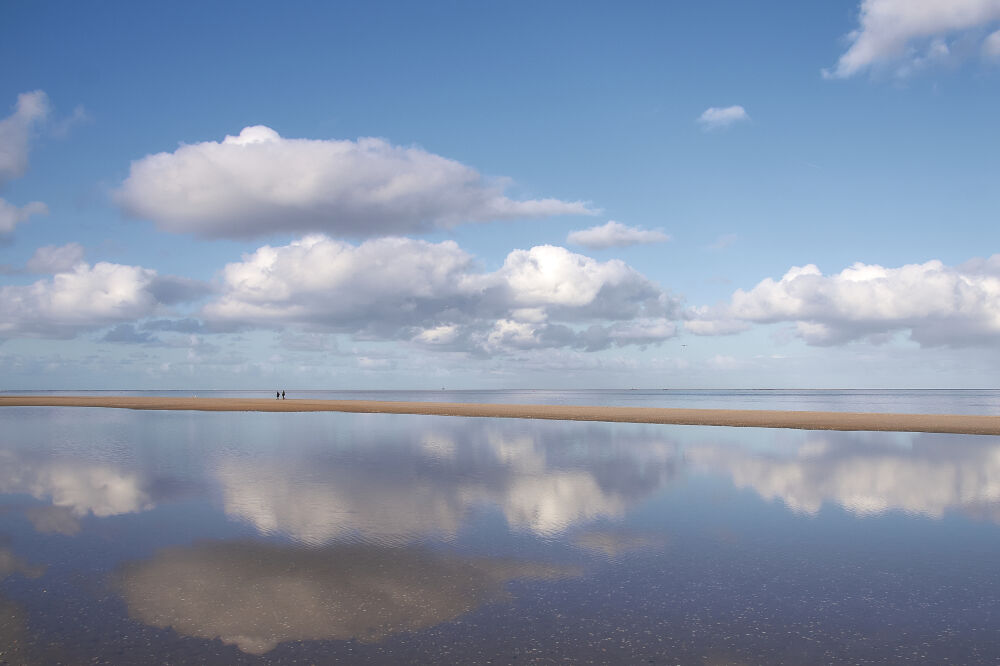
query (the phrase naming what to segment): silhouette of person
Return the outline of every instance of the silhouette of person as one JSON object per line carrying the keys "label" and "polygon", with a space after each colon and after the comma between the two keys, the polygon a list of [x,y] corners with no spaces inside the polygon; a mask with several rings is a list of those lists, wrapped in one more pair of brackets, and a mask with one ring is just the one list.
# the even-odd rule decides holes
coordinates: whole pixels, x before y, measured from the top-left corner
{"label": "silhouette of person", "polygon": [[279,399],[280,399],[280,391],[276,391],[276,400]]}
{"label": "silhouette of person", "polygon": [[285,398],[285,392],[283,389],[281,392],[281,399],[284,400]]}

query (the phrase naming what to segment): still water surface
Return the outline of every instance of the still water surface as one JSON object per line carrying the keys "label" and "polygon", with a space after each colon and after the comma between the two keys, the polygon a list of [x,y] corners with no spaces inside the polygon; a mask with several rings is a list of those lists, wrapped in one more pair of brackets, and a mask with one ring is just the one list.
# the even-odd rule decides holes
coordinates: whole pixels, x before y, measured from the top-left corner
{"label": "still water surface", "polygon": [[337,413],[235,414],[68,408],[4,408],[0,410],[0,663],[319,663],[354,662],[543,663],[561,661],[605,663],[996,663],[1000,658],[1000,438],[892,433],[846,433]]}

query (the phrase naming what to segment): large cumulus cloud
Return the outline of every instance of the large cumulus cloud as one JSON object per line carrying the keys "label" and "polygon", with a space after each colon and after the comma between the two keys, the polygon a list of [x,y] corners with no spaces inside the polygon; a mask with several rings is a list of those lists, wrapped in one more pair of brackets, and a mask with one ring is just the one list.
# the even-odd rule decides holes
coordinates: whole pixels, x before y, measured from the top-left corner
{"label": "large cumulus cloud", "polygon": [[154,270],[143,267],[102,262],[91,265],[81,261],[69,269],[28,285],[9,285],[0,287],[0,338],[25,337],[70,338],[84,331],[147,317],[159,311],[165,306],[197,298],[206,293],[207,287],[198,281],[172,276],[161,276]]}
{"label": "large cumulus cloud", "polygon": [[381,238],[354,245],[322,235],[311,235],[280,247],[265,246],[224,268],[222,295],[204,308],[203,315],[213,323],[273,326],[300,324],[377,339],[408,340],[431,347],[486,351],[505,349],[567,346],[597,350],[612,345],[655,343],[675,335],[676,299],[620,260],[601,262],[552,245],[510,252],[501,268],[491,273],[480,270],[472,257],[451,241],[434,243],[404,238]]}
{"label": "large cumulus cloud", "polygon": [[377,137],[354,140],[286,139],[268,127],[253,126],[221,141],[183,145],[173,152],[149,155],[132,163],[130,173],[115,195],[118,203],[130,216],[153,220],[161,229],[210,237],[249,237],[279,232],[324,232],[355,237],[410,233],[467,222],[594,212],[585,203],[551,199],[514,200],[504,195],[505,180],[490,181],[470,167],[416,147],[397,146]]}
{"label": "large cumulus cloud", "polygon": [[712,308],[695,308],[688,312],[687,329],[696,334],[719,334],[736,332],[750,323],[795,322],[797,335],[810,345],[829,345],[864,339],[880,341],[899,331],[908,331],[910,338],[923,346],[960,346],[994,343],[1000,338],[1000,254],[987,259],[972,261],[953,267],[936,260],[893,268],[857,263],[837,274],[825,275],[814,265],[792,268],[778,280],[765,279],[748,291],[737,290],[728,303]]}

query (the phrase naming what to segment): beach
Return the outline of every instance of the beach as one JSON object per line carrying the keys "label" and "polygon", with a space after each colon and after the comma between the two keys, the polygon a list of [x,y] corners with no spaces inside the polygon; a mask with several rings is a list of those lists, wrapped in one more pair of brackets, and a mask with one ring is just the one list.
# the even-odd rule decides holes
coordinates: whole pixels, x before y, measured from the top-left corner
{"label": "beach", "polygon": [[1000,416],[988,415],[864,413],[851,412],[703,409],[559,405],[353,400],[287,400],[240,398],[204,398],[109,396],[11,396],[0,396],[0,406],[88,407],[142,410],[285,412],[338,412],[561,420],[686,425],[799,429],[812,430],[923,432],[983,435],[1000,435]]}

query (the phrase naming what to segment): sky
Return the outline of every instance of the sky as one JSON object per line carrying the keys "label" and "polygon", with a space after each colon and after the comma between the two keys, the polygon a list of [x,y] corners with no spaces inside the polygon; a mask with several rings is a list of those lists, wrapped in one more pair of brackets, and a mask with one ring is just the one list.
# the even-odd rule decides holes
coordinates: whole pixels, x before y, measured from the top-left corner
{"label": "sky", "polygon": [[832,0],[828,2],[255,2],[91,3],[8,0],[0,5],[0,357],[0,389],[930,388],[994,388],[1000,372],[1000,0]]}

